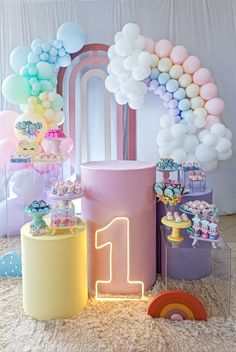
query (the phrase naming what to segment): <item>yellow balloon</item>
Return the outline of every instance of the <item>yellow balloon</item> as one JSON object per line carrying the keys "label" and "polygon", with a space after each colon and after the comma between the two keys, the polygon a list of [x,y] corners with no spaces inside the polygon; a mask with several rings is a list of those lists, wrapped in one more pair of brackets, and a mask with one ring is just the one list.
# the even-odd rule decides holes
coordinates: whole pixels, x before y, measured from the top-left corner
{"label": "yellow balloon", "polygon": [[45,120],[42,116],[41,114],[26,112],[18,117],[15,122],[14,129],[15,134],[18,140],[23,140],[41,142],[48,128]]}

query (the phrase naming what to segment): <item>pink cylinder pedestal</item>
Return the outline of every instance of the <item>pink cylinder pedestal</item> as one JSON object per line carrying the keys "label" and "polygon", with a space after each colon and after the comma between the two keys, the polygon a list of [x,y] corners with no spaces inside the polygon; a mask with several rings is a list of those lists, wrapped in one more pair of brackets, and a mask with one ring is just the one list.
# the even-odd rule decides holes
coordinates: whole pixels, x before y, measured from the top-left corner
{"label": "pink cylinder pedestal", "polygon": [[82,218],[87,221],[89,285],[90,292],[96,292],[97,296],[101,294],[122,295],[138,294],[142,291],[152,286],[156,278],[156,227],[155,196],[153,190],[155,182],[156,170],[155,165],[143,162],[131,161],[101,161],[82,164],[81,169],[81,181],[84,194],[82,201]]}

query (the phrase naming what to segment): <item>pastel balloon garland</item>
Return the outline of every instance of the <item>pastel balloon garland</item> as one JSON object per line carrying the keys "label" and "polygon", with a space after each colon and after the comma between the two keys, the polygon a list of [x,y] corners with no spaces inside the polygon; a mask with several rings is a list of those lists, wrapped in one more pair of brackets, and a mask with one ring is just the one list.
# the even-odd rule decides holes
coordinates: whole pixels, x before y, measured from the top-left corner
{"label": "pastel balloon garland", "polygon": [[162,99],[164,105],[168,110],[168,114],[162,116],[160,120],[161,129],[157,137],[160,157],[172,157],[176,162],[195,161],[201,163],[201,167],[207,172],[216,168],[219,160],[225,160],[230,158],[232,154],[232,133],[220,121],[220,117],[224,109],[224,101],[217,96],[218,89],[212,78],[210,71],[206,68],[200,68],[200,59],[195,56],[189,56],[186,48],[181,45],[173,46],[169,40],[163,39],[156,43],[152,40],[141,35],[140,27],[133,23],[127,23],[120,32],[116,33],[114,39],[115,43],[111,45],[108,51],[110,62],[107,69],[109,74],[105,82],[106,88],[115,95],[116,102],[121,105],[128,104],[131,109],[139,109],[143,104],[147,91],[151,91]]}
{"label": "pastel balloon garland", "polygon": [[30,47],[18,47],[13,50],[10,56],[10,64],[15,73],[8,76],[2,83],[2,91],[5,98],[11,103],[20,105],[23,114],[18,117],[15,122],[15,134],[17,139],[35,140],[40,144],[47,129],[59,126],[64,122],[64,115],[62,110],[63,104],[63,97],[56,93],[57,79],[57,75],[59,67],[65,67],[69,66],[71,62],[71,58],[70,54],[78,51],[85,45],[85,34],[81,27],[71,22],[62,24],[58,29],[56,39],[50,42],[40,39],[33,40]]}

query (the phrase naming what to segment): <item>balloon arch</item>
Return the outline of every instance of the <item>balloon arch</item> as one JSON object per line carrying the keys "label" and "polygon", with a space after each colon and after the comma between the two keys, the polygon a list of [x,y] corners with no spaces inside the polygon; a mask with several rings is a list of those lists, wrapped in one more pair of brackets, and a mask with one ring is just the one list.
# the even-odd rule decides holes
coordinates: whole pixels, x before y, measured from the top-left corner
{"label": "balloon arch", "polygon": [[[105,83],[106,88],[115,95],[116,102],[121,105],[128,104],[131,109],[137,110],[142,106],[146,94],[148,90],[159,96],[169,113],[161,117],[160,121],[161,129],[157,137],[157,143],[159,147],[159,153],[161,157],[172,157],[176,162],[193,161],[199,161],[203,169],[211,171],[216,168],[219,160],[225,160],[230,158],[232,154],[232,132],[222,124],[220,117],[224,108],[224,101],[218,97],[218,89],[208,69],[200,67],[200,60],[195,56],[189,56],[186,48],[181,45],[173,46],[169,40],[163,39],[156,43],[140,34],[140,27],[133,23],[128,23],[114,37],[115,43],[108,49],[108,55],[110,62],[107,67],[108,73]],[[33,40],[30,47],[18,47],[13,50],[10,56],[10,64],[15,73],[8,76],[2,83],[2,93],[9,102],[20,105],[23,114],[17,117],[14,112],[9,120],[9,128],[14,129],[17,140],[37,141],[44,148],[48,147],[43,142],[43,137],[48,128],[55,128],[63,124],[64,120],[62,96],[56,92],[58,68],[69,66],[74,53],[78,52],[85,45],[85,33],[79,26],[73,23],[65,23],[58,28],[56,39],[50,42],[40,39]],[[1,163],[12,154],[16,141],[12,137],[12,133],[5,128],[5,138],[1,135],[0,147]],[[71,140],[66,140],[62,146],[65,153],[71,150]],[[3,112],[0,117],[5,117]]]}

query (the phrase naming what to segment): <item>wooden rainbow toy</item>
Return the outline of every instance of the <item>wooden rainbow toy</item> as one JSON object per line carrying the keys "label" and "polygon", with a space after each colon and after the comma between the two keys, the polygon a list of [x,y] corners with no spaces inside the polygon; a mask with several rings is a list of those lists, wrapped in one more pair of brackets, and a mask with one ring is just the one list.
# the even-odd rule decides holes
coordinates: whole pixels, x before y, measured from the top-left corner
{"label": "wooden rainbow toy", "polygon": [[166,291],[168,292],[163,292],[157,295],[150,303],[148,307],[148,315],[158,318],[164,318],[174,320],[203,320],[207,321],[207,315],[205,309],[203,305],[197,298],[190,294],[182,291]]}

